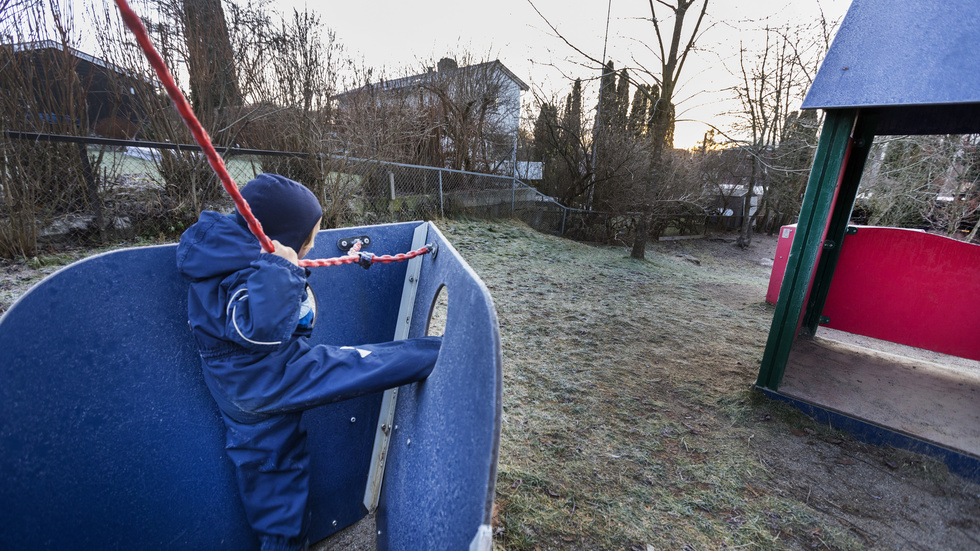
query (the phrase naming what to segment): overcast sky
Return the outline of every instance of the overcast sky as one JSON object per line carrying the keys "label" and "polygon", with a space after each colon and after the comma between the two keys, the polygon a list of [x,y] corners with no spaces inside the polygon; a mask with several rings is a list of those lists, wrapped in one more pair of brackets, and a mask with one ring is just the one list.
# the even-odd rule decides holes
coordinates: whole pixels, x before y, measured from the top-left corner
{"label": "overcast sky", "polygon": [[[553,32],[533,8],[537,8],[573,45],[596,58],[602,58],[604,44],[616,67],[642,65],[655,68],[657,62],[649,48],[657,46],[647,0],[533,0],[499,0],[472,2],[456,0],[363,0],[359,2],[311,2],[307,5],[321,14],[325,25],[333,29],[349,55],[362,58],[369,67],[387,67],[391,74],[410,67],[420,69],[427,63],[453,52],[466,51],[478,58],[498,58],[526,83],[548,95],[566,94],[570,88],[569,77],[593,78],[598,72],[582,65],[587,62]],[[720,91],[732,84],[732,76],[723,64],[736,62],[740,41],[750,43],[767,24],[772,27],[816,21],[822,10],[828,20],[841,20],[852,0],[709,0],[707,17],[702,26],[702,52],[685,67],[678,99],[684,100],[679,107],[680,118],[718,121],[719,114],[731,109],[730,93]],[[679,123],[676,130],[676,145],[688,148],[701,139],[707,127],[697,123]],[[278,0],[276,4],[284,9],[307,6],[306,0]],[[667,11],[655,1],[661,15]],[[604,41],[608,14],[608,41]]]}

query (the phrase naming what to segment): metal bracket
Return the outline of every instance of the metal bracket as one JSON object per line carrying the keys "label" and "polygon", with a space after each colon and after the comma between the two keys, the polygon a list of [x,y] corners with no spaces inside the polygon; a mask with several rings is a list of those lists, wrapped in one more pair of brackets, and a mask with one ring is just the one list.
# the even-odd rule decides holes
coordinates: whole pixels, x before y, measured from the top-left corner
{"label": "metal bracket", "polygon": [[362,250],[368,247],[371,242],[371,238],[365,234],[360,236],[354,236],[342,238],[338,240],[337,245],[338,249],[345,253],[349,253],[350,249],[354,246],[356,242],[360,241]]}
{"label": "metal bracket", "polygon": [[822,325],[826,325],[830,323],[830,318],[826,316],[821,316],[818,322]]}
{"label": "metal bracket", "polygon": [[471,542],[469,547],[469,551],[491,551],[492,547],[492,527],[487,524],[482,524],[478,529]]}
{"label": "metal bracket", "polygon": [[831,250],[835,248],[836,246],[835,242],[830,240],[828,240],[823,243],[823,249],[827,250]]}

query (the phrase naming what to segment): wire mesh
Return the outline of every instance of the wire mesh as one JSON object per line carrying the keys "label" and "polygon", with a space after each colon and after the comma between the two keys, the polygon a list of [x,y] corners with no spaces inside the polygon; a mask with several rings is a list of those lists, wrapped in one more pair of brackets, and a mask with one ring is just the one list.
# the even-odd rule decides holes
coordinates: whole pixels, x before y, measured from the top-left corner
{"label": "wire mesh", "polygon": [[[97,245],[132,238],[174,239],[196,220],[203,209],[231,212],[235,208],[197,146],[17,132],[6,132],[0,144],[0,257],[35,256],[40,249],[51,250],[80,245]],[[219,149],[230,175],[240,187],[263,171],[280,174],[304,184],[319,198],[324,211],[324,228],[467,216],[486,218],[516,217],[539,231],[584,240],[610,243],[628,241],[635,230],[635,213],[616,214],[568,208],[513,177],[329,155],[237,149]],[[704,232],[704,212],[673,209],[663,222],[663,232]]]}
{"label": "wire mesh", "polygon": [[[230,213],[234,207],[199,150],[192,146],[28,133],[7,132],[0,144],[0,256],[34,256],[39,249],[54,249],[82,244],[94,246],[122,238],[175,238],[206,209]],[[240,187],[262,172],[275,172],[305,184],[320,200],[324,210],[324,227],[382,223],[468,215],[480,217],[509,217],[515,212],[515,201],[527,202],[534,189],[520,183],[521,192],[515,192],[516,181],[509,177],[335,156],[320,156],[298,153],[233,149],[219,151],[231,176]]]}

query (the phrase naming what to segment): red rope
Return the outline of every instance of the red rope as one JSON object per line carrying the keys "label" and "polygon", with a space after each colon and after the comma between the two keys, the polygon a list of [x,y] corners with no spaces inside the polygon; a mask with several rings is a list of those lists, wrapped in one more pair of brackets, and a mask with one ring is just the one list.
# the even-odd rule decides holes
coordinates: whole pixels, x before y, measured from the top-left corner
{"label": "red rope", "polygon": [[[115,0],[123,21],[132,32],[150,64],[156,72],[178,112],[191,132],[195,140],[202,148],[209,163],[229,195],[266,252],[272,253],[275,248],[271,240],[265,235],[260,222],[256,219],[249,206],[239,191],[237,185],[228,172],[222,159],[215,149],[208,135],[194,114],[189,103],[178,87],[164,61],[151,42],[145,27],[139,17],[129,6],[127,0]],[[362,254],[352,249],[352,253],[342,257],[317,260],[300,260],[298,265],[308,267],[332,266],[360,261]],[[371,257],[371,263],[386,263],[406,260],[431,251],[430,247],[422,247],[416,251],[392,256],[388,255]]]}
{"label": "red rope", "polygon": [[402,253],[394,255],[385,255],[364,257],[362,253],[356,253],[334,258],[314,260],[304,260],[300,261],[300,266],[314,267],[335,266],[344,264],[357,263],[362,264],[362,258],[369,258],[370,263],[388,263],[405,261],[418,256],[430,253],[432,251],[432,247],[428,245],[407,253]]}

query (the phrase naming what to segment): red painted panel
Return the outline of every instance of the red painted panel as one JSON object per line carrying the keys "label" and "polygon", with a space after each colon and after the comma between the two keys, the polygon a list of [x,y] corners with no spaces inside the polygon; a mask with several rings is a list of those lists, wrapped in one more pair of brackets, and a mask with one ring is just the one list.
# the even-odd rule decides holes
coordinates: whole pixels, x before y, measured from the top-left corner
{"label": "red painted panel", "polygon": [[766,297],[766,301],[773,305],[777,304],[780,287],[785,274],[786,267],[796,229],[796,224],[781,227],[776,249],[774,262]]}
{"label": "red painted panel", "polygon": [[846,236],[822,316],[831,318],[826,327],[980,361],[980,339],[977,334],[977,323],[980,318],[980,246],[915,230],[873,227],[859,227],[856,234]]}
{"label": "red painted panel", "polygon": [[[846,236],[823,313],[831,321],[825,326],[843,331],[980,361],[980,344],[975,325],[980,319],[980,246],[915,230],[873,227],[858,227],[858,233]],[[796,226],[784,226],[781,230],[766,299],[770,303],[776,304]]]}

